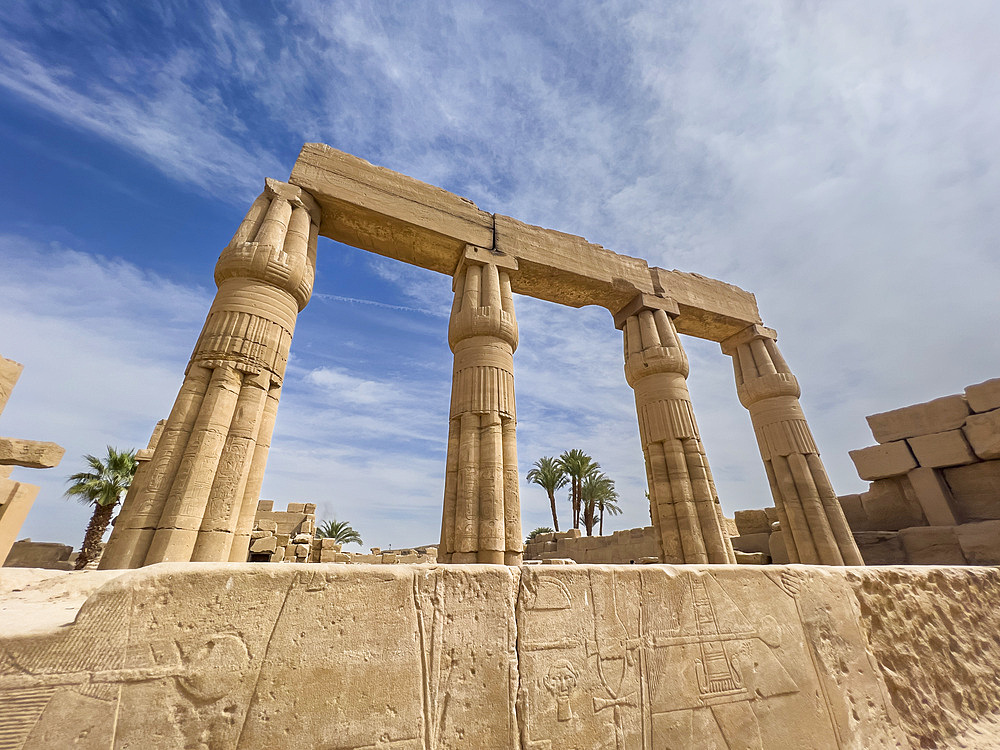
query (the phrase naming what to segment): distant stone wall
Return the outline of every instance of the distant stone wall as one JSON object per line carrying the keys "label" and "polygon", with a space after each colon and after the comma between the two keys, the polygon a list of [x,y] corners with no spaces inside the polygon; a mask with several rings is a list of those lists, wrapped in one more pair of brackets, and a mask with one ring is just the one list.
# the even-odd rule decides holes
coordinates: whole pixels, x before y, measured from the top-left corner
{"label": "distant stone wall", "polygon": [[29,538],[25,538],[14,543],[4,563],[4,567],[37,568],[59,570],[73,570],[75,561],[72,546],[53,542],[34,542]]}
{"label": "distant stone wall", "polygon": [[579,563],[606,564],[634,564],[659,561],[659,547],[653,527],[645,527],[617,531],[607,536],[582,536],[579,529],[539,534],[524,546],[524,560],[541,560],[562,558],[571,559]]}

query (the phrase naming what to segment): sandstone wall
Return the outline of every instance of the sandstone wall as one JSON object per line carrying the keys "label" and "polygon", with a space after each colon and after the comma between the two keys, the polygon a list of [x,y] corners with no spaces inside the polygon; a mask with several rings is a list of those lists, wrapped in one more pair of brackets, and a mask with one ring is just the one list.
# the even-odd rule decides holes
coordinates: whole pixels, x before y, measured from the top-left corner
{"label": "sandstone wall", "polygon": [[524,560],[571,559],[579,563],[604,564],[633,564],[659,561],[659,545],[654,527],[645,527],[617,531],[605,536],[582,536],[579,529],[539,534],[524,546]]}
{"label": "sandstone wall", "polygon": [[999,570],[978,568],[826,568],[811,566],[408,566],[160,564],[138,570],[67,573],[0,568],[0,747],[18,750],[59,747],[182,748],[324,747],[429,750],[436,748],[743,748],[754,750],[801,748],[997,747],[991,717],[1000,708],[998,616]]}
{"label": "sandstone wall", "polygon": [[70,570],[74,569],[73,546],[50,542],[35,542],[27,538],[18,541],[13,544],[3,564],[6,567],[37,568],[61,570]]}

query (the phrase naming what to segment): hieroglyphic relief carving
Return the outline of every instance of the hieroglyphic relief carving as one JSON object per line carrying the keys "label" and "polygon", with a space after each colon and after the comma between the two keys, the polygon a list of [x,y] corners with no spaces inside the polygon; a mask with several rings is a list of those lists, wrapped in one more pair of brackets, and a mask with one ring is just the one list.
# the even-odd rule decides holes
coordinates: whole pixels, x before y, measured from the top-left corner
{"label": "hieroglyphic relief carving", "polygon": [[[627,569],[590,566],[541,575],[525,569],[522,590],[536,592],[519,611],[522,693],[519,702],[523,744],[537,748],[610,747],[621,750],[720,748],[754,750],[782,747],[849,748],[844,728],[851,722],[855,736],[861,724],[871,747],[896,747],[891,714],[874,667],[867,660],[847,598],[838,598],[820,626],[818,602],[799,605],[798,598],[809,595],[808,582],[799,570],[741,580],[738,572],[659,568]],[[849,691],[829,682],[830,654],[817,658],[807,640],[813,627],[827,628],[821,641],[860,676]],[[553,710],[546,678],[554,665],[566,660],[579,671],[567,703],[573,714]],[[559,610],[560,619],[549,617],[550,611],[533,607],[540,589],[557,590],[554,579],[566,587],[568,607]],[[807,727],[781,720],[780,716],[814,716]],[[859,721],[847,716],[851,706],[861,709]],[[587,711],[572,697],[587,696]]]}

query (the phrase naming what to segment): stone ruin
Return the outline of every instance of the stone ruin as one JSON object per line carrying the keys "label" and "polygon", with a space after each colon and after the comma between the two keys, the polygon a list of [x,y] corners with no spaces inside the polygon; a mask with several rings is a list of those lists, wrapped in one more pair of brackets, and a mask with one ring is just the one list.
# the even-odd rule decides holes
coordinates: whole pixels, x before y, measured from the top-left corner
{"label": "stone ruin", "polygon": [[[303,747],[378,750],[612,748],[616,750],[977,747],[999,746],[1000,570],[980,567],[865,567],[799,404],[799,385],[747,291],[694,274],[661,269],[571,236],[482,211],[465,199],[318,144],[305,145],[287,183],[269,179],[216,265],[217,292],[170,415],[128,493],[98,571],[0,570],[0,749],[97,747],[218,748]],[[449,275],[455,294],[448,334],[454,365],[438,565],[244,564],[252,542],[280,534],[253,522],[297,313],[310,300],[318,235]],[[512,356],[518,342],[513,293],[573,306],[601,305],[623,332],[625,377],[634,391],[659,565],[522,565]],[[733,360],[739,401],[749,410],[791,566],[737,566],[685,381],[689,370],[680,335],[716,340]]]}

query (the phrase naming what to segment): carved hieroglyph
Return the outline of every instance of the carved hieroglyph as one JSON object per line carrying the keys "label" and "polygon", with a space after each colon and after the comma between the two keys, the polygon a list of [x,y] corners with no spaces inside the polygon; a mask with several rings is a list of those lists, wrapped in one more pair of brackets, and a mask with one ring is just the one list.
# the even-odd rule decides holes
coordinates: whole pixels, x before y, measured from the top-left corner
{"label": "carved hieroglyph", "polygon": [[519,343],[509,272],[517,269],[517,263],[509,257],[469,245],[454,277],[454,300],[449,327],[449,343],[454,355],[454,362],[441,539],[437,560],[450,563],[486,563],[516,565],[521,562],[522,546],[516,442],[516,421],[512,354]]}
{"label": "carved hieroglyph", "polygon": [[56,572],[0,569],[0,749],[11,750],[62,748],[338,748],[344,750],[443,750],[447,748],[554,750],[838,750],[999,746],[995,743],[952,745],[950,738],[988,722],[1000,708],[997,680],[1000,574],[996,568],[827,568],[812,566],[433,566],[165,564],[134,571]]}
{"label": "carved hieroglyph", "polygon": [[773,330],[754,325],[720,343],[724,353],[732,355],[739,399],[749,411],[781,525],[790,561],[811,564],[838,565],[864,565],[861,556],[819,454],[798,399],[800,394],[799,384],[776,346],[776,334]]}
{"label": "carved hieroglyph", "polygon": [[162,561],[244,561],[267,456],[296,317],[312,295],[320,214],[314,200],[300,188],[269,179],[216,265],[215,275],[218,291],[186,371],[184,382],[144,476],[131,487],[101,563],[101,568],[131,568]]}
{"label": "carved hieroglyph", "polygon": [[[15,481],[8,478],[13,467],[18,466],[29,468],[49,468],[58,466],[66,449],[54,443],[10,438],[0,438],[0,566],[6,558],[20,531],[24,521],[39,491],[39,486]],[[24,367],[15,361],[0,357],[0,412],[1,414]]]}
{"label": "carved hieroglyph", "polygon": [[652,521],[659,534],[661,561],[667,563],[703,563],[736,564],[735,556],[728,538],[722,531],[722,512],[704,448],[700,438],[686,381],[690,366],[671,318],[678,314],[676,302],[647,295],[640,295],[615,316],[616,327],[623,329],[626,380],[634,390],[641,442],[644,452]]}

